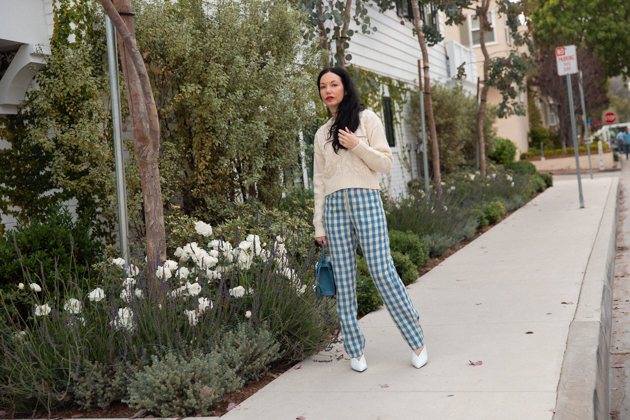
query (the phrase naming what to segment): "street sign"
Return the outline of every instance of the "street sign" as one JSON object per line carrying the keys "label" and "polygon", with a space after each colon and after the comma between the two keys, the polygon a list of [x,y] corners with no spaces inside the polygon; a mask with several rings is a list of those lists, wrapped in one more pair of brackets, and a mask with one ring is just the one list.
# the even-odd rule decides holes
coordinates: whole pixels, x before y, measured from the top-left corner
{"label": "street sign", "polygon": [[587,124],[592,124],[593,122],[593,120],[589,119],[588,121],[587,119]]}
{"label": "street sign", "polygon": [[607,112],[604,116],[604,121],[608,124],[613,124],[616,120],[616,114],[613,112]]}
{"label": "street sign", "polygon": [[576,48],[573,44],[568,46],[565,46],[556,48],[556,58],[558,74],[560,76],[573,74],[578,73],[577,57],[576,52]]}

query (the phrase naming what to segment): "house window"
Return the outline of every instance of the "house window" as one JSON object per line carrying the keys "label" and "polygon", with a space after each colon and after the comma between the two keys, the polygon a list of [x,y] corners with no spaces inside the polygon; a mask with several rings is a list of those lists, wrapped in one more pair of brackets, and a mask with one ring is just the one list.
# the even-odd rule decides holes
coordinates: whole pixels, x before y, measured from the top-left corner
{"label": "house window", "polygon": [[[434,28],[438,26],[438,17],[437,13],[438,11],[435,5],[436,4],[424,5],[419,1],[419,8],[420,18],[426,26]],[[404,18],[413,23],[414,21],[412,0],[396,0],[396,9],[398,17]]]}
{"label": "house window", "polygon": [[555,110],[553,106],[548,106],[548,118],[549,126],[556,126],[557,124],[557,116]]}
{"label": "house window", "polygon": [[[470,38],[472,41],[472,46],[475,47],[480,45],[480,22],[479,18],[474,14],[469,15]],[[488,14],[489,23],[493,29],[485,32],[485,40],[486,44],[496,43],[496,41],[494,15],[494,11],[489,11]]]}
{"label": "house window", "polygon": [[389,96],[383,96],[382,99],[384,124],[385,132],[388,143],[390,147],[395,147],[395,138],[391,100]]}
{"label": "house window", "polygon": [[507,18],[506,16],[505,21],[505,31],[506,43],[509,45],[513,44],[512,43],[512,42],[510,34],[510,29],[508,25]]}

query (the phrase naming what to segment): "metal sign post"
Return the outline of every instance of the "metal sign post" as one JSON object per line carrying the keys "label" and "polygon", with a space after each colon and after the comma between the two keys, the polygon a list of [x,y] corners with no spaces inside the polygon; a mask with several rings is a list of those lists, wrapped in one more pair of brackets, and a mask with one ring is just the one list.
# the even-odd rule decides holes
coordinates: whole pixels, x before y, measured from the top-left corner
{"label": "metal sign post", "polygon": [[560,76],[566,75],[567,81],[572,133],[574,145],[579,195],[579,200],[580,208],[584,208],[584,202],[582,190],[581,176],[579,160],[579,155],[576,131],[576,127],[572,89],[571,74],[578,73],[576,50],[575,45],[556,48],[556,58],[558,74]]}
{"label": "metal sign post", "polygon": [[588,136],[588,130],[586,113],[584,95],[583,90],[582,73],[580,70],[578,80],[581,99],[581,105],[583,113],[584,136],[584,140],[587,147],[588,158],[589,166],[590,178],[593,179],[593,172],[592,168],[590,148],[590,144]]}
{"label": "metal sign post", "polygon": [[425,192],[428,197],[430,192],[430,188],[428,165],[428,158],[427,153],[428,153],[426,137],[425,111],[424,106],[424,96],[421,71],[422,67],[421,64],[421,60],[418,60],[419,87],[420,105],[421,112],[422,134],[423,161],[424,172],[425,186]]}
{"label": "metal sign post", "polygon": [[112,117],[112,123],[114,143],[115,170],[119,221],[119,239],[121,255],[125,262],[126,268],[130,262],[130,257],[128,241],[128,228],[125,178],[123,152],[121,111],[118,64],[117,57],[116,30],[109,17],[105,15],[106,21],[106,32],[110,89]]}

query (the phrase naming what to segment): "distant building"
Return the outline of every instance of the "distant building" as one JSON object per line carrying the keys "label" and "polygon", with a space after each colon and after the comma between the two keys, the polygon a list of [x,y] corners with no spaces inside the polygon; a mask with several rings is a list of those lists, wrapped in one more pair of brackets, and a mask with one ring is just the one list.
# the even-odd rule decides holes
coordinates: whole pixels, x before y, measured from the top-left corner
{"label": "distant building", "polygon": [[[486,46],[491,58],[498,57],[507,57],[513,48],[512,42],[505,16],[499,16],[496,5],[493,0],[490,7],[489,19],[493,29],[485,33]],[[457,26],[447,26],[444,33],[445,38],[455,40],[464,45],[475,50],[478,59],[477,66],[479,76],[483,78],[483,71],[484,57],[479,44],[479,36],[480,30],[479,21],[473,11],[467,11],[464,24]],[[499,118],[496,123],[497,131],[497,136],[509,139],[518,147],[517,160],[521,153],[528,152],[529,116],[511,116],[507,118]],[[502,100],[500,92],[494,88],[490,88],[488,95],[488,104],[499,104]],[[516,99],[527,109],[527,93],[522,91]],[[551,122],[552,114],[548,114]]]}

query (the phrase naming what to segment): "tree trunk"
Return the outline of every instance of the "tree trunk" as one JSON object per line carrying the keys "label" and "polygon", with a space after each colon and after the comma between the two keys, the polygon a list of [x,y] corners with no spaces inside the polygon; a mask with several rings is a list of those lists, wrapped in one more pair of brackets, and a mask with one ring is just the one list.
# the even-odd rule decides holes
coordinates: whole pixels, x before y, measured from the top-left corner
{"label": "tree trunk", "polygon": [[338,42],[337,55],[338,53],[340,66],[345,69],[346,65],[345,56],[345,44],[347,39],[347,35],[351,18],[351,10],[352,0],[346,0],[344,12],[344,22]]}
{"label": "tree trunk", "polygon": [[477,117],[476,126],[479,145],[479,161],[481,176],[485,177],[487,172],[486,167],[486,152],[483,125],[486,110],[489,87],[487,83],[489,76],[488,65],[490,58],[485,41],[485,31],[489,25],[487,16],[489,5],[489,0],[482,0],[481,5],[476,8],[476,14],[479,21],[480,46],[484,57],[483,72],[483,81],[484,85],[481,91],[479,109]]}
{"label": "tree trunk", "polygon": [[[321,42],[321,47],[324,51],[328,51],[328,36],[326,32],[326,29],[322,20],[318,19],[317,21],[320,34]],[[322,2],[318,3],[318,9],[319,15],[322,15],[322,7],[321,3]]]}
{"label": "tree trunk", "polygon": [[119,46],[124,79],[128,92],[128,103],[131,116],[134,150],[139,166],[143,199],[147,245],[147,275],[150,280],[155,280],[155,273],[158,265],[162,264],[166,259],[165,229],[164,224],[163,207],[158,164],[160,132],[159,119],[150,83],[144,62],[141,55],[136,46],[133,16],[125,14],[121,17],[118,12],[131,13],[131,5],[129,0],[108,0],[100,0],[105,10],[117,29]]}
{"label": "tree trunk", "polygon": [[438,142],[432,102],[429,66],[429,55],[428,50],[422,29],[422,23],[420,20],[419,6],[417,1],[413,1],[412,6],[414,18],[414,24],[416,31],[423,58],[425,107],[431,140],[432,158],[434,180],[436,187],[436,191],[438,198],[442,193],[440,162]]}

